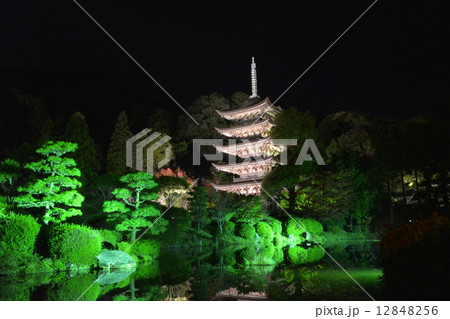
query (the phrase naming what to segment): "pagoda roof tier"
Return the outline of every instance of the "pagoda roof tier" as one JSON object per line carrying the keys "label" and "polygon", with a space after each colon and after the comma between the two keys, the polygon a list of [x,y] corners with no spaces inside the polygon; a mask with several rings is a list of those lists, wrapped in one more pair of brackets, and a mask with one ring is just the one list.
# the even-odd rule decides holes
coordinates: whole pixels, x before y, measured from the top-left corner
{"label": "pagoda roof tier", "polygon": [[272,149],[273,144],[271,143],[270,137],[253,141],[246,141],[246,142],[227,145],[213,145],[218,151],[229,154],[229,155],[238,156],[242,158],[261,156],[268,156],[273,154],[273,147]]}
{"label": "pagoda roof tier", "polygon": [[253,180],[239,182],[236,182],[228,184],[217,184],[211,183],[212,186],[217,190],[229,192],[234,193],[241,195],[260,195],[261,189],[262,179],[256,180],[257,179]]}
{"label": "pagoda roof tier", "polygon": [[269,135],[270,130],[274,125],[269,117],[266,119],[261,121],[255,122],[257,123],[250,122],[247,124],[232,127],[228,128],[215,128],[219,133],[228,137],[244,138],[248,137],[257,136],[261,136],[265,137]]}
{"label": "pagoda roof tier", "polygon": [[268,157],[270,158],[259,160],[249,161],[245,161],[241,163],[229,164],[219,164],[211,163],[218,170],[238,175],[242,178],[248,178],[254,175],[259,176],[259,177],[264,176],[267,171],[278,162],[272,157]]}
{"label": "pagoda roof tier", "polygon": [[216,110],[219,115],[224,118],[228,120],[245,120],[258,118],[265,113],[273,113],[273,114],[278,112],[273,106],[268,97],[263,100],[256,99],[257,103],[246,105],[246,102],[235,108],[227,110]]}

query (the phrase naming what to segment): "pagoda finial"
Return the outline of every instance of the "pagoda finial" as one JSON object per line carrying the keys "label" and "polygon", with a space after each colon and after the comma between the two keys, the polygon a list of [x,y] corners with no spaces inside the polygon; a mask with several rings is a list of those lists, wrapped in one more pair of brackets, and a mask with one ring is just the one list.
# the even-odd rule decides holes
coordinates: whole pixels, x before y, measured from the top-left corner
{"label": "pagoda finial", "polygon": [[257,92],[257,79],[256,64],[254,60],[254,57],[252,57],[251,70],[251,78],[252,92],[252,96],[251,94],[250,98],[258,97]]}

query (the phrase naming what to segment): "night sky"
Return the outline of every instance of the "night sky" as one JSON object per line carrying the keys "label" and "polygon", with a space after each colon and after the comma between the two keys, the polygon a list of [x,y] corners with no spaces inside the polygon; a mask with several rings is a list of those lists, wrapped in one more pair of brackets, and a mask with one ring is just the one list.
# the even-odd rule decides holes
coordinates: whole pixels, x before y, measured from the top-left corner
{"label": "night sky", "polygon": [[[185,107],[200,95],[218,92],[228,96],[239,90],[250,93],[250,57],[255,56],[258,74],[258,93],[263,97],[268,96],[273,102],[373,1],[364,0],[348,1],[296,1],[280,3],[276,1],[235,2],[191,1],[187,2],[125,1],[93,1],[79,0],[80,4]],[[428,112],[443,92],[448,91],[450,82],[450,33],[448,10],[441,1],[394,1],[380,0],[334,46],[277,104],[286,107],[293,105],[302,110],[309,110],[318,117],[341,110],[353,110],[374,115],[404,117]],[[115,81],[139,94],[166,103],[178,114],[177,107],[81,10],[72,0],[46,1],[15,1],[2,1],[0,16],[0,70],[24,67],[46,67],[65,64],[78,63],[97,68]],[[102,95],[108,94],[107,89],[96,93]]]}

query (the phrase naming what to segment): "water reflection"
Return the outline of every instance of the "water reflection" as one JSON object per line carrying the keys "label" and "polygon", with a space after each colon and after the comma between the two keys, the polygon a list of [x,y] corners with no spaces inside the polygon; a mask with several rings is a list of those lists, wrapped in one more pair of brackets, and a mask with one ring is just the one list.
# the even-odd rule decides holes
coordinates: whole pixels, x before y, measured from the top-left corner
{"label": "water reflection", "polygon": [[[19,278],[0,277],[0,300],[76,300],[91,284],[92,286],[80,300],[113,300],[117,301],[136,300],[369,300],[368,296],[317,246],[306,248],[300,246],[283,248],[271,245],[266,247],[248,246],[233,246],[211,251],[187,250],[174,250],[161,255],[157,262],[139,265],[135,271],[112,271],[99,278],[101,273],[56,274],[41,274]],[[377,295],[381,272],[376,263],[375,245],[367,244],[329,247],[328,251],[370,294]]]}

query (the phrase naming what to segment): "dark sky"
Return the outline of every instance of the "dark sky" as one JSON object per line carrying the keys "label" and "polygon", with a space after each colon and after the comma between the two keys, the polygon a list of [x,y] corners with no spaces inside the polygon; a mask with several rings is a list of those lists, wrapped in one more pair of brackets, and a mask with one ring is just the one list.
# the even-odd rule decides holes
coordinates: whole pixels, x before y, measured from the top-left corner
{"label": "dark sky", "polygon": [[[255,55],[258,73],[258,92],[262,97],[269,96],[273,102],[373,1],[361,0],[322,1],[318,0],[234,2],[230,1],[162,1],[93,1],[79,0],[80,4],[107,30],[185,107],[196,97],[216,91],[228,96],[237,91],[250,92],[250,60]],[[449,91],[450,77],[450,33],[448,9],[443,2],[410,0],[406,1],[380,0],[277,104],[285,107],[293,105],[303,110],[308,109],[318,116],[345,109],[380,115],[408,116],[427,112],[442,92]],[[80,9],[72,0],[2,1],[0,15],[0,70],[28,66],[49,66],[68,63],[81,63],[96,67],[117,81],[145,96],[158,94],[157,99],[172,103],[156,86]]]}

